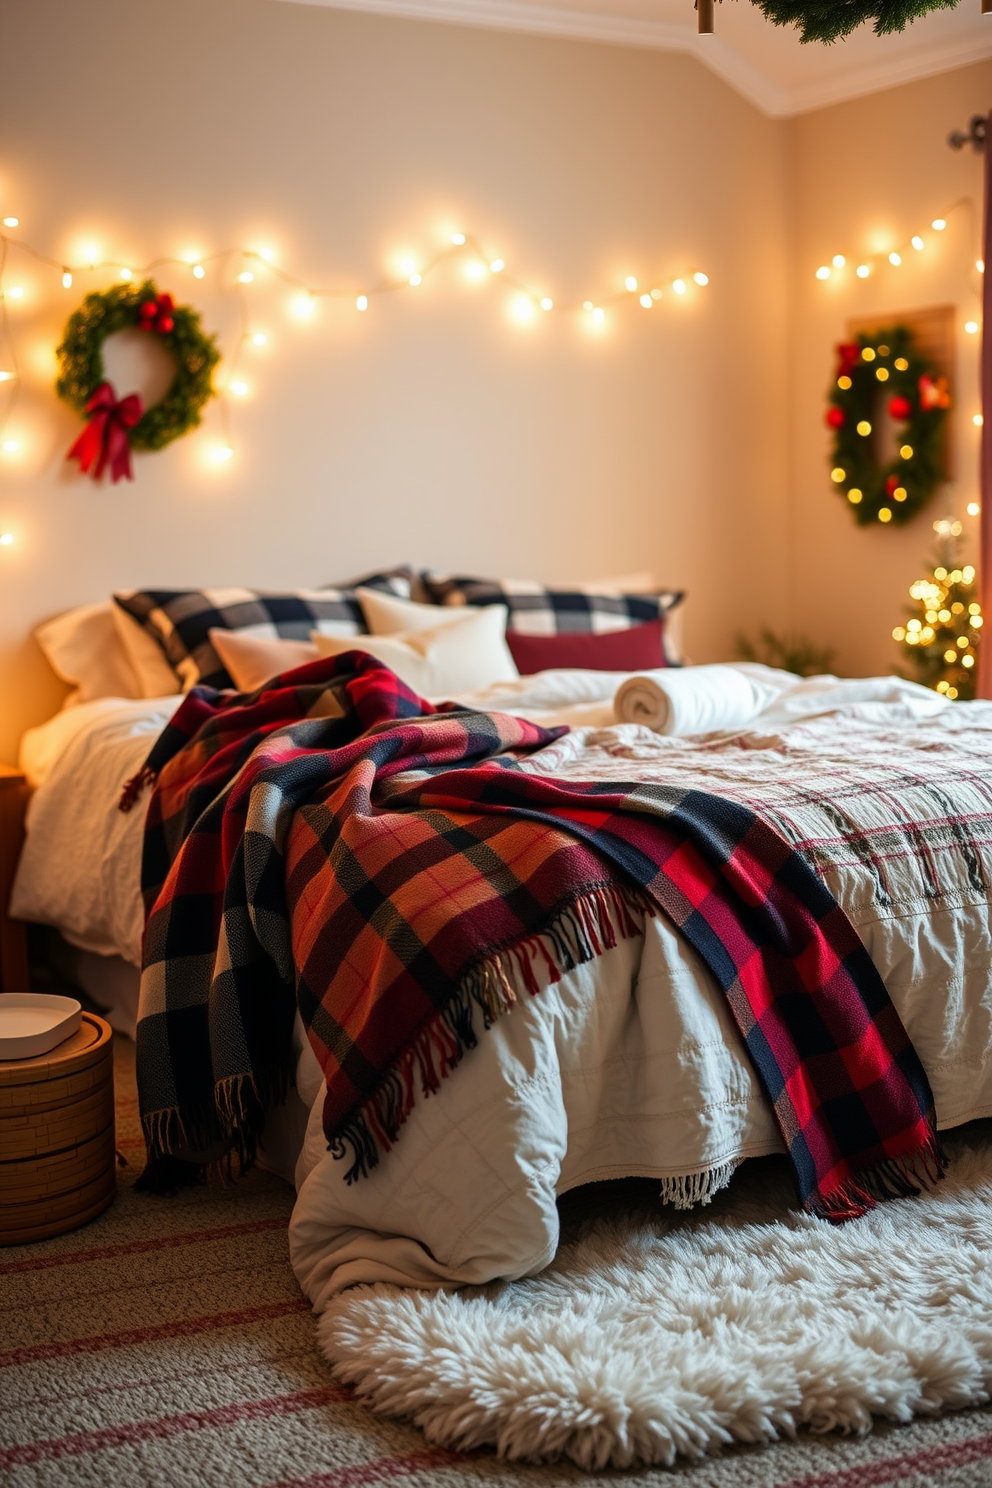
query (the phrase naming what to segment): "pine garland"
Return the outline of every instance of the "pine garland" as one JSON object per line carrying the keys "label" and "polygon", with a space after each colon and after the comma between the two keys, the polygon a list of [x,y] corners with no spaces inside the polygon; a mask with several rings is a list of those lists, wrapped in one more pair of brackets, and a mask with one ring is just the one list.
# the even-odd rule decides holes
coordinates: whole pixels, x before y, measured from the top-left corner
{"label": "pine garland", "polygon": [[[172,326],[168,332],[155,332],[176,362],[176,374],[165,398],[148,408],[128,435],[131,449],[156,451],[199,425],[202,407],[212,395],[211,374],[220,357],[214,338],[203,333],[197,313],[188,306],[176,306],[171,309]],[[58,352],[60,372],[55,391],[81,414],[85,414],[88,401],[105,378],[101,346],[108,336],[141,323],[141,306],[159,297],[154,282],[147,280],[140,285],[122,284],[107,291],[90,293],[68,321]]]}
{"label": "pine garland", "polygon": [[933,10],[955,7],[959,0],[839,0],[769,0],[754,0],[766,17],[776,25],[793,25],[799,29],[802,43],[817,41],[828,45],[848,35],[864,23],[871,21],[876,35],[903,31],[907,24]]}

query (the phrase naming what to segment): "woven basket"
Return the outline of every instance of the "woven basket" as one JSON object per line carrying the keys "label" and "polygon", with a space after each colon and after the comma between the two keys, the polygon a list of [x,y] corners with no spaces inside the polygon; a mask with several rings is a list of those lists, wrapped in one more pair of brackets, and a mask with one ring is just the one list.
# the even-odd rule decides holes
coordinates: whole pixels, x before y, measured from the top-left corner
{"label": "woven basket", "polygon": [[49,1053],[34,1059],[0,1062],[0,1245],[12,1245],[47,1238],[74,1228],[97,1216],[113,1199],[116,1187],[112,1031],[106,1021],[84,1011],[79,1031]]}

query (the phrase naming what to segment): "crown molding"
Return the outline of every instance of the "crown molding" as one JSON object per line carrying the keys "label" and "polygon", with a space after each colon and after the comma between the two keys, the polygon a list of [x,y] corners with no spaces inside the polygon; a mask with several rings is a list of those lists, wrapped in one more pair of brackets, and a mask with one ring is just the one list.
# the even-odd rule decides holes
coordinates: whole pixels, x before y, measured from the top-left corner
{"label": "crown molding", "polygon": [[973,35],[886,58],[862,67],[840,67],[831,76],[790,88],[781,87],[716,35],[700,36],[692,28],[672,22],[529,3],[525,0],[289,0],[300,3],[387,16],[682,53],[695,58],[768,116],[783,118],[817,109],[992,57],[992,22],[987,36],[977,41]]}

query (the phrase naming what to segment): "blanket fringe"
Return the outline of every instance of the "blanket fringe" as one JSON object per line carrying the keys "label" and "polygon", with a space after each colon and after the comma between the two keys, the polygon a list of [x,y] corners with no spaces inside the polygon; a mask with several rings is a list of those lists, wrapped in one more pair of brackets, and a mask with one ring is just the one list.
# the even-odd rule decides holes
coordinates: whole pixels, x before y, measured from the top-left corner
{"label": "blanket fringe", "polygon": [[636,890],[609,883],[593,887],[558,909],[546,928],[485,956],[469,968],[446,1006],[435,1013],[369,1098],[338,1127],[328,1142],[334,1159],[352,1158],[344,1176],[347,1184],[367,1175],[394,1144],[415,1103],[418,1084],[425,1097],[437,1092],[443,1079],[477,1043],[473,1014],[479,1010],[486,1031],[518,1001],[517,985],[534,997],[540,991],[535,962],[555,984],[567,973],[616,946],[619,939],[631,939],[642,932],[634,916],[654,913],[652,902]]}
{"label": "blanket fringe", "polygon": [[131,810],[147,785],[154,785],[157,779],[158,772],[144,764],[137,773],[125,782],[118,806],[119,811],[126,814]]}
{"label": "blanket fringe", "polygon": [[687,1210],[698,1205],[707,1206],[716,1194],[728,1185],[738,1165],[734,1160],[691,1175],[661,1178],[660,1197],[663,1203],[671,1203],[676,1209]]}
{"label": "blanket fringe", "polygon": [[[268,1110],[286,1102],[291,1072],[287,1069],[272,1069],[263,1075],[246,1073],[223,1078],[215,1084],[214,1105],[181,1114],[177,1106],[143,1114],[142,1121],[148,1160],[137,1186],[149,1192],[167,1193],[205,1174],[226,1183],[233,1181],[233,1161],[236,1156],[241,1174],[249,1170],[256,1161],[259,1140]],[[178,1175],[187,1170],[193,1175],[184,1179]]]}
{"label": "blanket fringe", "polygon": [[805,1206],[808,1212],[831,1223],[838,1224],[860,1217],[875,1207],[879,1201],[916,1196],[942,1179],[948,1165],[948,1159],[934,1127],[928,1140],[915,1150],[896,1158],[889,1158],[859,1172],[827,1195],[814,1191]]}

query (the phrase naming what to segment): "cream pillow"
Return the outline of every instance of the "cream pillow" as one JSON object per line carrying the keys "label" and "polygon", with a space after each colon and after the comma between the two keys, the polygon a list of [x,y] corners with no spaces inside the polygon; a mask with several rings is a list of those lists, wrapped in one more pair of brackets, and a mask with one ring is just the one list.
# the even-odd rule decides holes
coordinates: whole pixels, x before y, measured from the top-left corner
{"label": "cream pillow", "polygon": [[496,682],[513,680],[519,675],[505,641],[507,611],[505,606],[491,605],[467,614],[459,612],[456,622],[445,620],[433,628],[345,639],[311,632],[311,638],[320,655],[337,655],[354,648],[366,651],[387,665],[413,690],[425,697],[445,697],[484,687]]}
{"label": "cream pillow", "polygon": [[375,636],[434,629],[452,621],[457,622],[464,618],[463,612],[435,604],[424,604],[398,598],[376,590],[359,587],[356,591],[369,632]]}
{"label": "cream pillow", "polygon": [[157,641],[121,606],[111,601],[110,605],[114,628],[137,678],[139,690],[135,695],[146,698],[156,698],[181,692],[181,683]]}
{"label": "cream pillow", "polygon": [[[253,692],[271,678],[317,658],[319,653],[315,645],[308,641],[254,636],[242,631],[212,628],[208,632],[210,642],[240,692]],[[344,649],[355,646],[356,638],[350,637]]]}
{"label": "cream pillow", "polygon": [[39,626],[34,633],[40,647],[56,674],[64,681],[73,685],[78,690],[66,701],[85,702],[104,697],[139,698],[142,694],[138,677],[119,639],[113,622],[112,611],[116,607],[109,601],[74,608]]}

